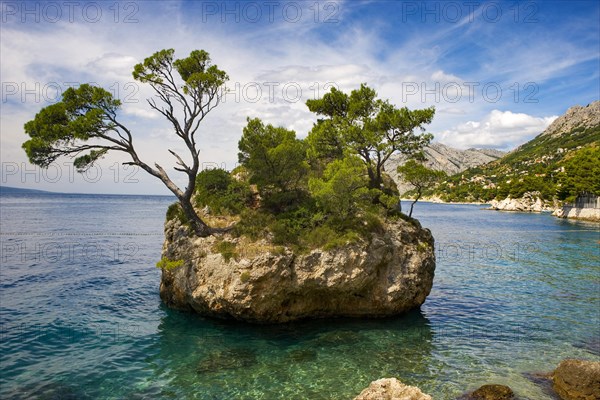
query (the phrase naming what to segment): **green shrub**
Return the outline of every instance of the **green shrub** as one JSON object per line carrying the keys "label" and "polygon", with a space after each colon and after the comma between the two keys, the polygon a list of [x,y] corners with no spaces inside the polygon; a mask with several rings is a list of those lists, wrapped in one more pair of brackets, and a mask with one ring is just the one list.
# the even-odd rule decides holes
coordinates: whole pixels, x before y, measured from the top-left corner
{"label": "green shrub", "polygon": [[232,179],[229,173],[223,169],[205,169],[199,173],[196,177],[196,190],[200,192],[217,193],[226,191]]}
{"label": "green shrub", "polygon": [[169,206],[167,210],[166,217],[167,221],[170,221],[176,218],[182,223],[180,224],[186,224],[189,222],[179,202],[175,202]]}
{"label": "green shrub", "polygon": [[360,233],[353,231],[349,231],[341,235],[336,235],[332,236],[329,240],[322,248],[325,250],[329,250],[340,247],[350,244],[355,243],[361,240],[362,236]]}
{"label": "green shrub", "polygon": [[185,261],[181,260],[171,260],[165,257],[162,257],[161,260],[156,263],[157,268],[169,271],[179,267],[183,265]]}
{"label": "green shrub", "polygon": [[429,244],[428,244],[424,242],[418,242],[417,249],[418,252],[420,253],[424,253],[429,250],[430,247]]}
{"label": "green shrub", "polygon": [[319,226],[312,230],[307,234],[306,241],[309,246],[315,248],[319,248],[324,246],[331,238],[339,235],[340,234],[330,227],[325,225],[323,226]]}
{"label": "green shrub", "polygon": [[245,182],[241,182],[233,179],[230,173],[222,169],[211,169],[200,172],[196,178],[196,191],[195,202],[197,207],[201,207],[208,206],[212,212],[219,213],[238,214],[250,203],[252,196],[249,185]]}
{"label": "green shrub", "polygon": [[291,229],[286,220],[280,220],[275,222],[269,227],[273,235],[273,243],[279,245],[295,245],[299,243],[298,232]]}
{"label": "green shrub", "polygon": [[[384,233],[385,229],[384,224],[379,216],[373,213],[366,213],[362,218],[363,223],[360,230],[365,235],[371,233]],[[391,214],[392,218],[393,217],[401,218],[402,214],[403,213],[397,212]]]}
{"label": "green shrub", "polygon": [[276,220],[270,225],[270,229],[274,236],[273,241],[276,244],[283,245],[287,245],[291,244],[296,245],[300,244],[300,240],[314,227],[314,223],[313,218],[314,214],[313,207],[315,205],[308,202],[305,204],[297,207],[291,210],[276,216]]}
{"label": "green shrub", "polygon": [[269,232],[269,226],[274,220],[273,216],[260,210],[244,209],[240,215],[240,221],[235,226],[232,233],[236,236],[246,236],[252,240],[257,240],[262,238],[266,238]]}
{"label": "green shrub", "polygon": [[286,248],[283,246],[276,246],[272,249],[271,253],[275,255],[280,256],[285,255],[286,251]]}

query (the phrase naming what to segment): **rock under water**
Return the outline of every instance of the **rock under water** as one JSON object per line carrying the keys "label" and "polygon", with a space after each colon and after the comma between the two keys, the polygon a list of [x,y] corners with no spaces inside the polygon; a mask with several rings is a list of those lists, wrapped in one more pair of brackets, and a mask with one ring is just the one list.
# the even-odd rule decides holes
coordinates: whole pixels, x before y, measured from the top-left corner
{"label": "rock under water", "polygon": [[[307,318],[342,317],[380,317],[400,314],[418,307],[424,302],[432,287],[435,267],[434,241],[430,231],[422,228],[418,223],[401,220],[386,225],[383,232],[372,234],[370,240],[363,240],[327,250],[317,249],[299,255],[287,248],[275,250],[264,243],[249,243],[229,236],[201,238],[189,235],[176,219],[165,223],[165,240],[162,257],[179,262],[174,269],[163,269],[160,290],[161,297],[166,304],[175,308],[193,310],[203,315],[261,323],[278,323]],[[215,250],[215,242],[228,240],[239,251],[233,256],[223,255]],[[259,252],[249,250],[251,246],[262,248]]]}
{"label": "rock under water", "polygon": [[466,396],[462,397],[462,399],[467,400],[512,400],[516,398],[511,388],[505,385],[495,384],[486,384]]}
{"label": "rock under water", "polygon": [[384,378],[373,382],[357,396],[354,400],[432,400],[431,396],[424,393],[417,387],[406,385],[395,378]]}

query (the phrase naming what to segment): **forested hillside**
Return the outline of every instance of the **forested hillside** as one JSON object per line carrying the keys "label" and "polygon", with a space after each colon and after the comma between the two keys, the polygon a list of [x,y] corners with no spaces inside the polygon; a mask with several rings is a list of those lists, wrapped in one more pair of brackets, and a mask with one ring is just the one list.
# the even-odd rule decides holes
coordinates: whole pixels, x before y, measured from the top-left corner
{"label": "forested hillside", "polygon": [[543,133],[496,161],[453,175],[434,189],[429,190],[426,195],[439,197],[445,201],[489,201],[493,199],[517,198],[528,192],[539,192],[542,199],[547,201],[556,198],[563,201],[571,201],[580,193],[584,191],[600,194],[600,102],[595,102],[585,107],[573,107],[554,122]]}

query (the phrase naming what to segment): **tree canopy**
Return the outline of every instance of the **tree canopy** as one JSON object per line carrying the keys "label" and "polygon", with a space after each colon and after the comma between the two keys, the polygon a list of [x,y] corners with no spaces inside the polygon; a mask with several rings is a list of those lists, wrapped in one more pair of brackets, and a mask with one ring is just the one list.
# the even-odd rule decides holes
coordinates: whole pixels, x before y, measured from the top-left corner
{"label": "tree canopy", "polygon": [[415,198],[411,204],[409,213],[409,217],[412,217],[413,208],[415,204],[421,197],[424,190],[431,187],[442,180],[447,176],[445,172],[441,171],[438,171],[428,168],[421,163],[413,159],[411,159],[404,164],[398,167],[397,170],[401,179],[402,179],[414,187],[416,194]]}
{"label": "tree canopy", "polygon": [[334,88],[320,99],[307,101],[307,107],[320,117],[304,140],[297,138],[295,132],[284,127],[267,124],[256,118],[248,120],[238,145],[240,168],[247,173],[249,183],[255,185],[261,201],[242,212],[237,232],[255,237],[270,231],[274,243],[302,246],[322,245],[352,240],[379,227],[382,219],[399,217],[399,194],[395,184],[385,172],[384,164],[393,153],[417,156],[431,139],[431,135],[423,133],[425,124],[432,122],[434,108],[413,111],[393,106],[389,101],[378,99],[375,91],[364,84],[347,94]]}
{"label": "tree canopy", "polygon": [[432,141],[433,135],[423,133],[425,124],[430,124],[436,111],[433,107],[419,110],[410,110],[406,107],[398,108],[386,100],[378,99],[375,90],[362,83],[360,88],[353,90],[348,94],[334,88],[320,99],[308,100],[306,104],[310,110],[321,117],[308,135],[309,153],[315,158],[321,158],[329,161],[336,158],[342,158],[345,152],[358,156],[366,167],[371,188],[382,189],[384,165],[394,152],[413,157]]}
{"label": "tree canopy", "polygon": [[188,152],[187,157],[168,150],[176,160],[175,170],[186,174],[188,183],[184,190],[180,189],[158,163],[151,164],[142,160],[134,145],[134,133],[118,120],[121,102],[105,89],[87,84],[65,90],[60,102],[45,107],[30,121],[24,125],[25,133],[31,137],[22,145],[31,163],[45,168],[61,156],[73,156],[75,166],[82,173],[109,152],[121,152],[127,154],[130,160],[126,164],[135,165],[161,180],[178,199],[184,213],[195,232],[203,237],[215,231],[207,226],[194,210],[191,199],[195,191],[196,177],[200,166],[196,135],[202,121],[219,103],[223,88],[229,76],[212,63],[208,53],[202,50],[193,50],[188,57],[175,60],[173,48],[156,52],[134,67],[133,78],[141,82],[149,84],[154,91],[155,97],[148,99],[149,106],[162,115],[171,123],[175,133],[185,144]]}
{"label": "tree canopy", "polygon": [[558,197],[563,200],[574,201],[577,196],[585,192],[600,196],[600,147],[596,146],[591,146],[579,150],[573,154],[573,156],[562,163],[563,170],[559,175]]}
{"label": "tree canopy", "polygon": [[238,159],[240,163],[245,166],[250,173],[250,182],[258,185],[262,190],[264,194],[297,190],[305,179],[308,171],[308,165],[306,161],[306,150],[304,142],[296,138],[295,132],[281,127],[275,127],[270,124],[265,125],[262,121],[257,118],[253,119],[247,118],[247,125],[243,130],[242,136],[238,144],[239,150]]}

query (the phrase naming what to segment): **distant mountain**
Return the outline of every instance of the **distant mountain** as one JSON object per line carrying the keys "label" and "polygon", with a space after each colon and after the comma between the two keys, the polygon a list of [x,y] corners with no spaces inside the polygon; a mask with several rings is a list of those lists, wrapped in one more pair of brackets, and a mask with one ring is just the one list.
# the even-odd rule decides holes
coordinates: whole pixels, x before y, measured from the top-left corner
{"label": "distant mountain", "polygon": [[556,197],[560,200],[571,199],[576,195],[575,191],[596,191],[598,178],[594,179],[593,174],[596,170],[595,164],[600,154],[600,100],[583,107],[577,106],[569,108],[565,114],[558,118],[541,134],[495,161],[468,169],[452,176],[444,183],[434,190],[428,191],[428,195],[437,196],[447,201],[488,201],[493,199],[518,198],[529,192],[538,192],[543,200],[550,201]]}
{"label": "distant mountain", "polygon": [[[495,161],[507,153],[492,149],[477,149],[473,148],[465,150],[461,150],[439,143],[432,143],[424,149],[424,154],[426,158],[426,165],[430,168],[446,172],[449,175],[453,175],[473,167]],[[394,155],[388,161],[385,166],[386,171],[397,183],[401,194],[413,188],[406,184],[399,179],[396,171],[398,166],[403,164],[407,159],[398,155]]]}
{"label": "distant mountain", "polygon": [[112,193],[90,193],[58,192],[32,189],[20,188],[4,186],[0,186],[0,194],[5,195],[14,194],[12,195],[21,194],[36,194],[59,195],[65,195],[88,196],[150,196],[171,197],[175,197],[170,194],[134,194]]}
{"label": "distant mountain", "polygon": [[54,194],[57,192],[53,192],[33,189],[18,188],[5,186],[0,186],[0,194]]}

